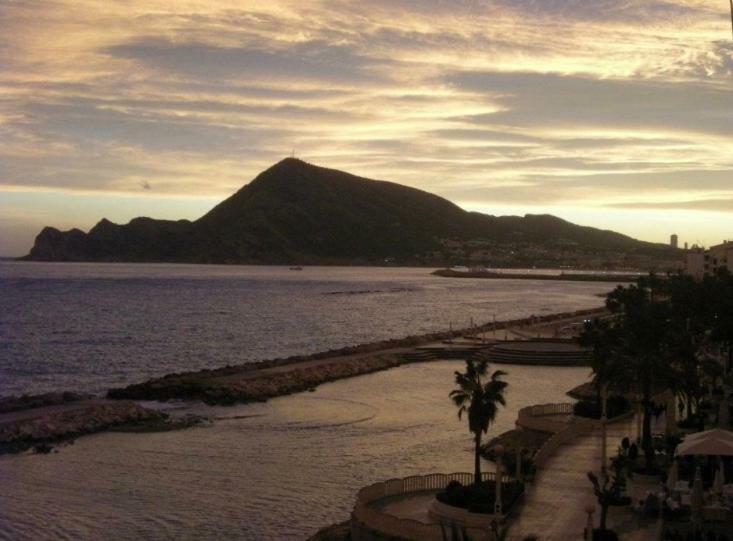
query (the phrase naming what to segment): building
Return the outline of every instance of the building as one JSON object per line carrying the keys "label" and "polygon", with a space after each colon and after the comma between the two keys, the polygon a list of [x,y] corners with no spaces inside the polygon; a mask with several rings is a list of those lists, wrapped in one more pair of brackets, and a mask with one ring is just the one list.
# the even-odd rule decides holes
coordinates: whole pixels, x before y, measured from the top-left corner
{"label": "building", "polygon": [[678,235],[676,234],[672,234],[670,238],[670,246],[675,249],[678,248]]}
{"label": "building", "polygon": [[701,280],[705,275],[714,273],[719,269],[726,268],[733,273],[733,242],[725,240],[722,244],[711,247],[707,250],[694,245],[686,254],[686,262],[685,267],[686,273],[690,275],[697,280]]}

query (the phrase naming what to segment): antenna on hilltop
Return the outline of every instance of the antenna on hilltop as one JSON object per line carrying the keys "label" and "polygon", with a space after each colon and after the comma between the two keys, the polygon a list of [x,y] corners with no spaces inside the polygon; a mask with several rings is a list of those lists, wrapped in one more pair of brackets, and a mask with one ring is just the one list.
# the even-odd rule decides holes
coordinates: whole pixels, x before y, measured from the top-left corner
{"label": "antenna on hilltop", "polygon": [[[295,158],[295,150],[293,149],[291,153],[291,158]],[[733,2],[733,0],[730,1]]]}

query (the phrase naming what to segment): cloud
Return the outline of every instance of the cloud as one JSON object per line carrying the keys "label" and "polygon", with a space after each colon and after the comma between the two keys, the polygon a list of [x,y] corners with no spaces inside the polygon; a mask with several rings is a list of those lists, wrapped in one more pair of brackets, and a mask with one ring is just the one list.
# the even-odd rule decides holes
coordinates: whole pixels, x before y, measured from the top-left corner
{"label": "cloud", "polygon": [[524,73],[496,73],[458,72],[441,77],[446,82],[460,89],[484,93],[507,106],[498,113],[465,118],[471,123],[558,128],[581,128],[590,126],[599,128],[717,135],[733,139],[733,87],[684,81],[612,80],[550,74]]}
{"label": "cloud", "polygon": [[618,203],[610,206],[621,208],[656,209],[672,209],[713,211],[724,212],[733,212],[733,197],[718,199],[707,199],[687,201],[672,201],[658,202],[650,201],[640,202]]}
{"label": "cloud", "polygon": [[320,83],[351,83],[372,82],[382,79],[377,70],[385,61],[377,61],[357,54],[351,48],[320,41],[312,41],[293,45],[284,50],[272,50],[249,47],[222,46],[193,42],[176,43],[155,37],[144,37],[134,41],[110,47],[105,50],[109,55],[130,59],[154,69],[161,69],[197,80],[224,81],[316,81]]}
{"label": "cloud", "polygon": [[[600,227],[612,210],[635,205],[729,212],[727,191],[733,170],[733,57],[728,6],[701,0],[353,0],[279,0],[230,4],[203,0],[111,3],[98,0],[59,0],[55,2],[0,2],[0,190],[135,197],[182,197],[224,197],[291,151],[311,161],[366,176],[403,182],[474,206],[553,204],[560,215],[564,207],[585,208]],[[719,237],[730,223],[711,226]],[[72,219],[59,211],[58,224]]]}

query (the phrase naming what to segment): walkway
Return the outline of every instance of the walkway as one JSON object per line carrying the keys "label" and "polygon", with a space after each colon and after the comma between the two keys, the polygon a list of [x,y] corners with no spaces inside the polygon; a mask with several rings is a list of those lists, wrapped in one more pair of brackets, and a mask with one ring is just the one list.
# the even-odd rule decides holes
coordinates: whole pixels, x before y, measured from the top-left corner
{"label": "walkway", "polygon": [[[535,482],[527,485],[528,490],[518,516],[509,533],[509,541],[521,541],[526,536],[535,535],[541,541],[581,541],[587,518],[584,508],[590,503],[596,505],[596,499],[586,472],[599,470],[601,455],[601,435],[599,429],[559,448],[540,471]],[[607,454],[609,458],[616,454],[622,438],[626,436],[633,437],[637,431],[634,418],[608,424]],[[628,531],[636,527],[628,508],[612,508],[609,512],[609,527],[617,527],[620,532]],[[594,519],[597,526],[600,511],[596,510]],[[621,539],[639,539],[635,537],[621,535]]]}

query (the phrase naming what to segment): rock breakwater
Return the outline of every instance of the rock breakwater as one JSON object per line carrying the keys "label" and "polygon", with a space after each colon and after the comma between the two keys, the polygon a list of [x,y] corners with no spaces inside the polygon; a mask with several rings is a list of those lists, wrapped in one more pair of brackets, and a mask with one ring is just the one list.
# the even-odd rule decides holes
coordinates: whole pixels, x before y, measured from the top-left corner
{"label": "rock breakwater", "polygon": [[144,382],[110,390],[107,395],[111,399],[155,400],[200,400],[211,405],[226,405],[262,401],[275,397],[308,390],[323,383],[383,370],[412,362],[419,362],[421,357],[412,355],[417,346],[434,343],[440,344],[444,341],[498,329],[539,325],[566,319],[591,317],[603,313],[603,308],[546,315],[480,325],[472,328],[441,332],[364,344],[303,356],[276,359],[216,369],[208,369],[192,372],[171,374]]}
{"label": "rock breakwater", "polygon": [[271,398],[308,390],[323,383],[391,368],[407,362],[397,352],[353,357],[349,356],[325,360],[317,360],[294,365],[284,370],[279,367],[260,368],[256,371],[234,367],[180,374],[173,374],[139,384],[109,391],[108,397],[114,399],[156,400],[163,401],[174,399],[199,400],[211,405],[226,405],[251,402],[264,401]]}
{"label": "rock breakwater", "polygon": [[53,444],[70,440],[83,435],[99,432],[117,426],[135,424],[165,422],[166,416],[158,412],[144,408],[132,401],[88,400],[81,400],[71,402],[8,412],[0,414],[0,453],[19,452],[33,448],[40,452],[48,452]]}

